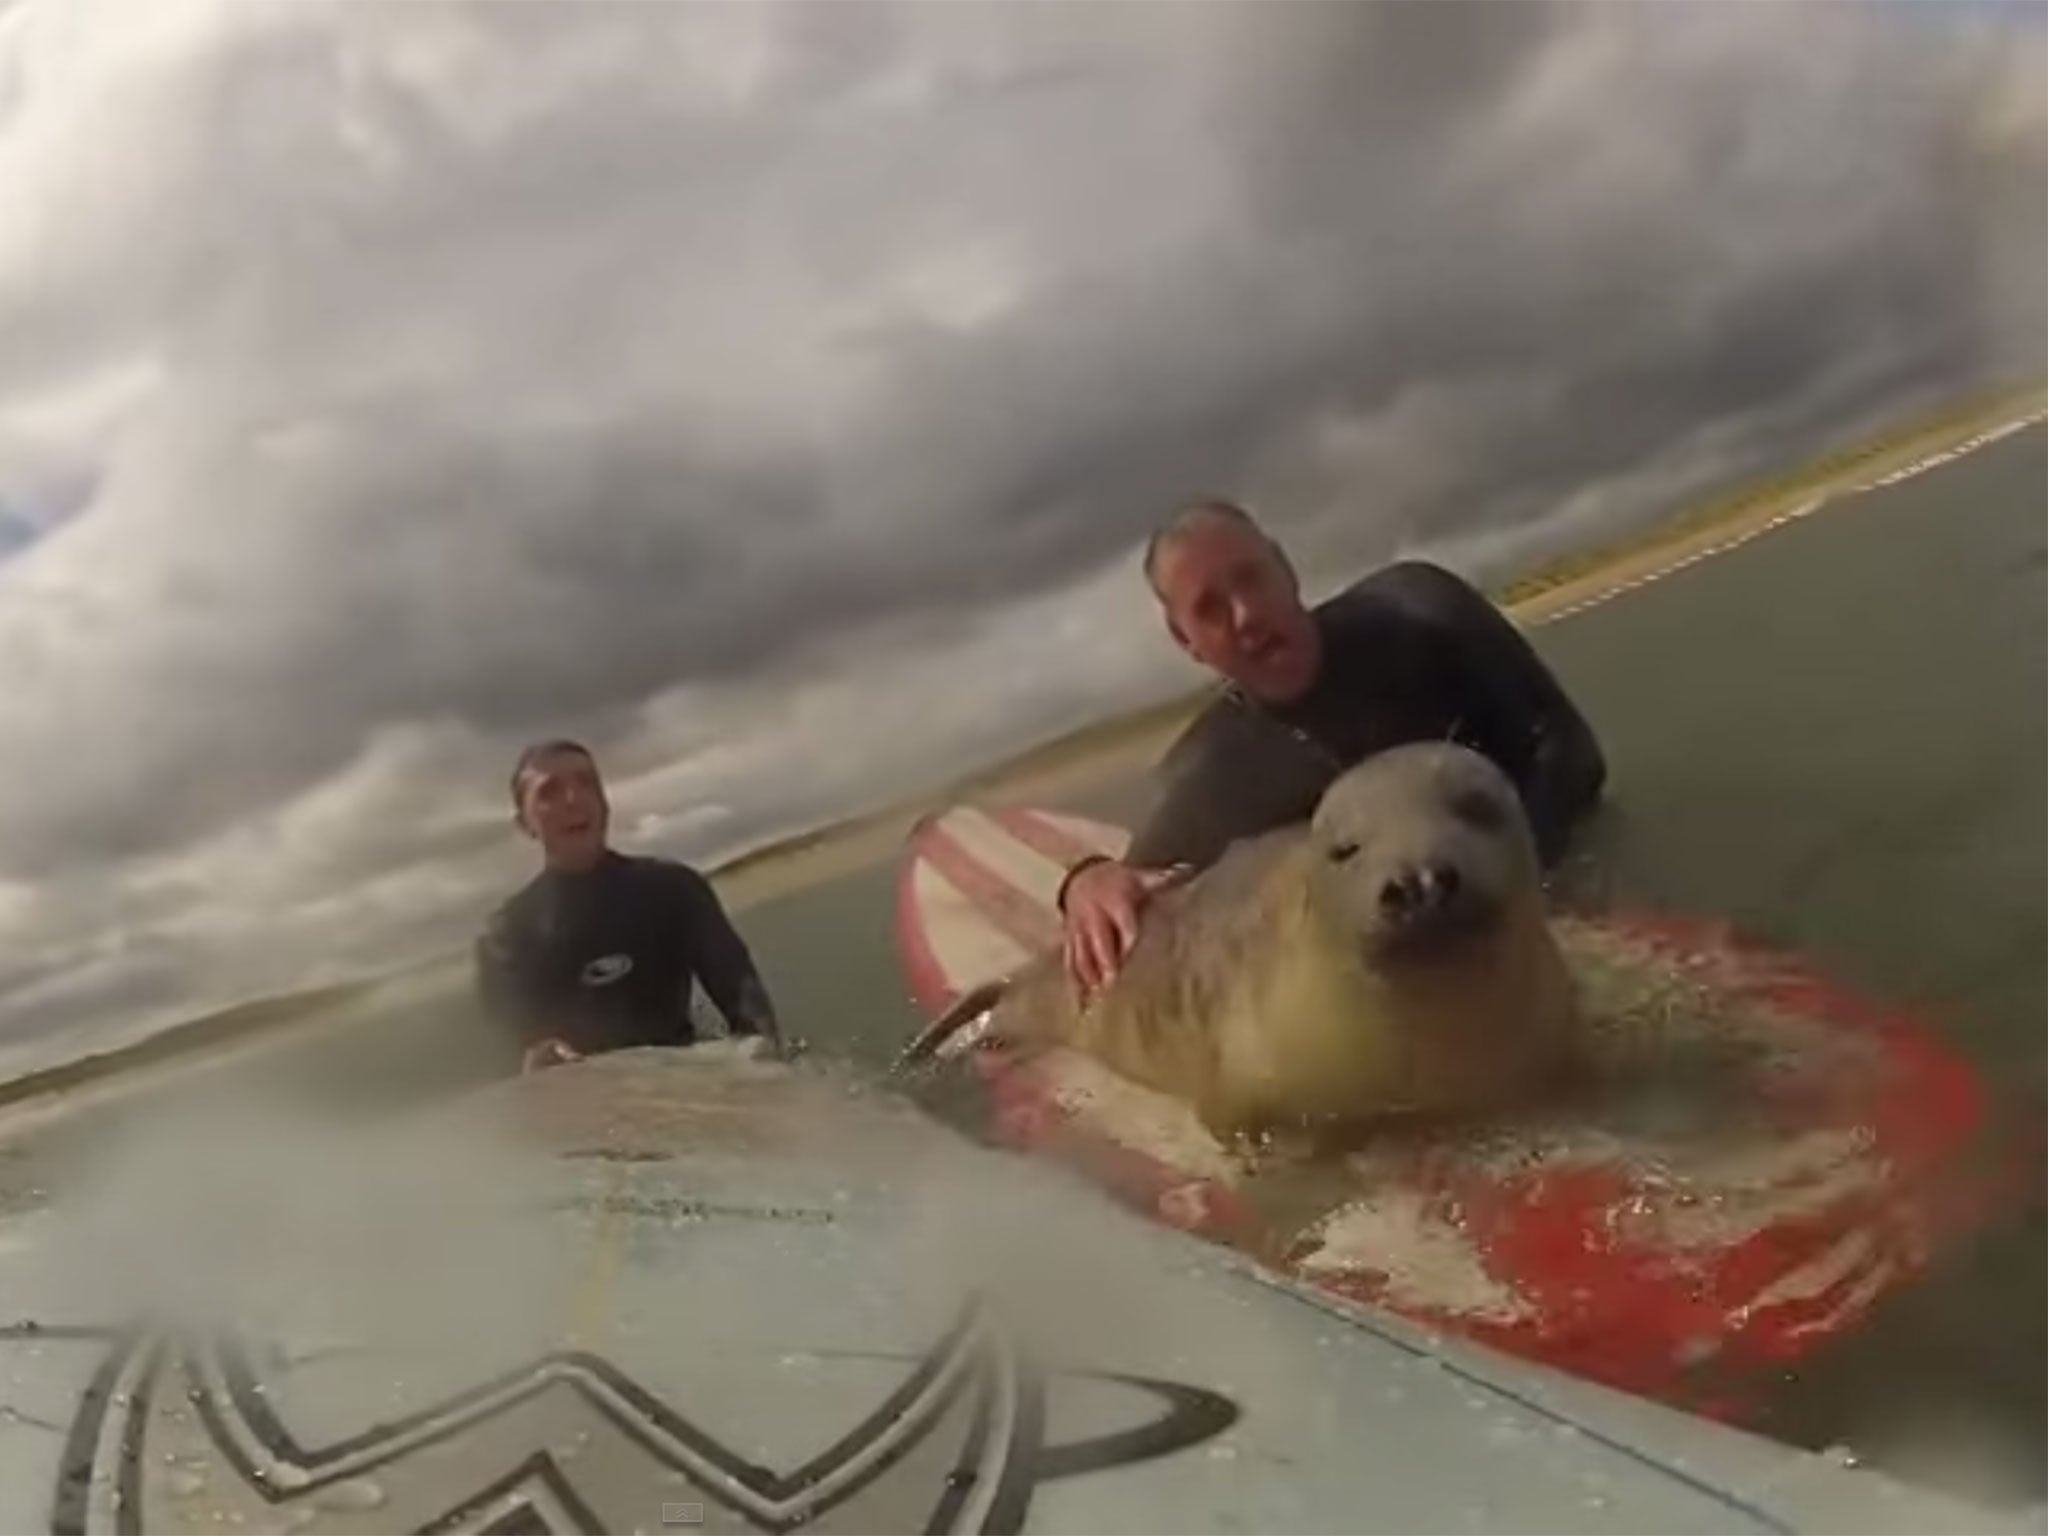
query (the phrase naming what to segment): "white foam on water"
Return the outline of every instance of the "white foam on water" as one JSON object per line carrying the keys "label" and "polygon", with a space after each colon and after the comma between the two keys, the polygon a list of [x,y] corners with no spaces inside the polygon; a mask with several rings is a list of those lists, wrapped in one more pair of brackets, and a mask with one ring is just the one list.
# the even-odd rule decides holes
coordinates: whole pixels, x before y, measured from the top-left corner
{"label": "white foam on water", "polygon": [[1489,1274],[1469,1235],[1439,1214],[1418,1190],[1396,1187],[1342,1207],[1317,1228],[1319,1246],[1301,1264],[1306,1272],[1327,1277],[1366,1272],[1384,1278],[1384,1296],[1389,1303],[1446,1310],[1493,1322],[1515,1323],[1534,1315],[1525,1301],[1509,1286]]}
{"label": "white foam on water", "polygon": [[1242,1183],[1247,1166],[1212,1135],[1184,1101],[1137,1085],[1081,1052],[1061,1050],[1042,1058],[1051,1082],[1054,1101],[1063,1109],[1086,1117],[1091,1124],[1123,1145],[1192,1178],[1210,1180],[1229,1188]]}

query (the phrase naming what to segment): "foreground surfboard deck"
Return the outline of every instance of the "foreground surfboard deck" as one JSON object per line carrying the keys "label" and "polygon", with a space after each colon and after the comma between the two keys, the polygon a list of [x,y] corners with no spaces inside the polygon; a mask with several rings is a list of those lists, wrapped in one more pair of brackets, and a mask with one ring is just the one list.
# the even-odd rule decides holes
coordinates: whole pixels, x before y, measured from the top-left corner
{"label": "foreground surfboard deck", "polygon": [[376,1136],[214,1110],[132,1141],[52,1206],[0,1228],[7,1414],[0,1424],[0,1529],[11,1531],[938,1531],[1149,1532],[2002,1530],[1989,1514],[1699,1421],[1261,1278],[1227,1251],[1142,1223],[1066,1175],[966,1144],[902,1103],[818,1069],[750,1061],[728,1047],[622,1053],[505,1084]]}
{"label": "foreground surfboard deck", "polygon": [[[1767,1375],[1866,1321],[1876,1305],[1982,1220],[1995,1187],[1975,1161],[1985,1098],[1973,1071],[1926,1030],[1709,926],[1639,917],[1559,918],[1553,923],[1602,1062],[1599,1093],[1478,1123],[1386,1129],[1348,1159],[1314,1167],[1231,1155],[1179,1104],[1065,1050],[1023,1063],[996,1051],[970,1052],[972,1030],[957,1035],[954,1057],[982,1088],[947,1108],[993,1139],[1067,1163],[1156,1219],[1231,1246],[1298,1280],[1628,1390],[1732,1418]],[[1038,810],[959,807],[915,829],[900,872],[897,938],[914,996],[934,1016],[981,983],[1014,973],[1057,944],[1060,872],[1085,852],[1121,853],[1125,832],[1100,822]]]}

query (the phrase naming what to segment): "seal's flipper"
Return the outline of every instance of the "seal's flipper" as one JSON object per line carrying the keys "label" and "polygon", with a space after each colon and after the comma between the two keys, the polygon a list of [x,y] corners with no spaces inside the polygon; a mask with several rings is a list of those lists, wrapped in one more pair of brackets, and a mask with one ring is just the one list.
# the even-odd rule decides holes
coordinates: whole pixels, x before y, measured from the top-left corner
{"label": "seal's flipper", "polygon": [[891,1076],[899,1076],[931,1061],[949,1038],[989,1014],[1009,993],[1012,983],[1007,977],[980,984],[967,991],[907,1044],[891,1068]]}

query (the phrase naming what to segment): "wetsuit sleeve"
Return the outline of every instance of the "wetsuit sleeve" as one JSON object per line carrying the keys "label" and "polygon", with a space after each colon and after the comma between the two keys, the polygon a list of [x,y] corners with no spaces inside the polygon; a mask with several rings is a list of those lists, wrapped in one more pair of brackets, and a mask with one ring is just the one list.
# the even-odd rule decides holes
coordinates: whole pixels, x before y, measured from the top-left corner
{"label": "wetsuit sleeve", "polygon": [[[1120,862],[1134,870],[1191,872],[1200,870],[1219,856],[1229,841],[1215,830],[1208,797],[1189,793],[1185,785],[1171,782],[1135,835]],[[1068,892],[1077,874],[1097,864],[1112,862],[1106,854],[1086,856],[1066,868],[1056,894],[1056,906],[1063,914],[1066,909]]]}
{"label": "wetsuit sleeve", "polygon": [[1121,862],[1134,869],[1160,870],[1183,866],[1202,869],[1219,857],[1231,838],[1215,783],[1214,761],[1224,750],[1225,721],[1220,703],[1212,703],[1174,739],[1153,772],[1157,789],[1151,807],[1135,831]]}
{"label": "wetsuit sleeve", "polygon": [[1137,868],[1202,870],[1216,862],[1233,843],[1309,817],[1329,779],[1331,767],[1306,755],[1281,728],[1225,698],[1212,705],[1175,744],[1159,767],[1159,796],[1128,847],[1124,862]]}
{"label": "wetsuit sleeve", "polygon": [[521,960],[517,930],[507,913],[500,911],[489,919],[473,945],[473,971],[477,999],[488,1018],[516,1038],[522,1048],[543,1037],[539,1007]]}
{"label": "wetsuit sleeve", "polygon": [[697,977],[734,1035],[764,1035],[772,1040],[779,1036],[779,1027],[769,995],[745,942],[732,923],[710,881],[694,869],[678,867],[679,916]]}
{"label": "wetsuit sleeve", "polygon": [[1132,868],[1156,870],[1184,866],[1201,869],[1216,861],[1231,841],[1231,831],[1218,812],[1219,800],[1200,764],[1170,765],[1162,767],[1160,795],[1128,845],[1123,862]]}
{"label": "wetsuit sleeve", "polygon": [[1406,561],[1386,570],[1377,584],[1381,593],[1433,627],[1446,642],[1446,653],[1475,742],[1506,769],[1520,788],[1542,860],[1548,865],[1560,854],[1574,824],[1597,803],[1606,781],[1606,760],[1593,730],[1523,633],[1484,595],[1448,570],[1423,561]]}

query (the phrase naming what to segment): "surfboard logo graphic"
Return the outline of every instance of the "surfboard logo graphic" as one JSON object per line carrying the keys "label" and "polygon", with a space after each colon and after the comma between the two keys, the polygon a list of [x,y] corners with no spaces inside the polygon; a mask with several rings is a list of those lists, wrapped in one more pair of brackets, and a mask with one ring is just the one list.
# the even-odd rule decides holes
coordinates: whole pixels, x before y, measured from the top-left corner
{"label": "surfboard logo graphic", "polygon": [[614,984],[632,971],[634,962],[629,954],[616,953],[594,959],[583,967],[580,977],[580,984],[587,988],[600,988]]}
{"label": "surfboard logo graphic", "polygon": [[[79,1399],[55,1481],[50,1529],[67,1536],[208,1524],[291,1525],[316,1512],[374,1528],[427,1532],[560,1533],[663,1528],[664,1509],[702,1509],[708,1528],[775,1533],[898,1530],[989,1533],[1021,1530],[1036,1484],[1168,1455],[1226,1431],[1240,1415],[1231,1400],[1200,1388],[1146,1378],[1087,1373],[1098,1402],[1104,1386],[1121,1389],[1128,1411],[1115,1430],[1047,1444],[1064,1375],[1042,1376],[973,1303],[922,1356],[872,1356],[903,1361],[905,1373],[822,1451],[787,1471],[756,1464],[612,1361],[585,1351],[554,1352],[425,1407],[316,1444],[299,1438],[290,1422],[294,1398],[306,1412],[305,1389],[265,1375],[266,1352],[233,1336],[173,1336],[138,1330],[62,1329],[70,1343],[97,1343],[104,1353]],[[39,1330],[37,1344],[49,1348],[58,1334]]]}

